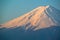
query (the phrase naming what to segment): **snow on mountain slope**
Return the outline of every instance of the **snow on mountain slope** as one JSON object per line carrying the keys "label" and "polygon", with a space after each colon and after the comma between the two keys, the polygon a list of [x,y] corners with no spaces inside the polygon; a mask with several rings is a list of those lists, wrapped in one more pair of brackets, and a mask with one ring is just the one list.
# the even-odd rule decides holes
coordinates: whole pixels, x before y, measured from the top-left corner
{"label": "snow on mountain slope", "polygon": [[[48,6],[41,6],[39,7],[38,7],[30,12],[27,13],[19,17],[8,22],[2,25],[1,27],[9,28],[22,27],[22,26],[25,27],[26,30],[30,28],[34,28],[34,30],[39,30],[37,29],[45,28],[58,25],[58,21],[56,19],[56,17],[59,15],[57,14],[57,15],[53,13],[57,13],[55,10],[57,10],[52,8],[54,7]],[[58,19],[59,21],[60,19]],[[57,16],[55,16],[55,15],[56,15]]]}

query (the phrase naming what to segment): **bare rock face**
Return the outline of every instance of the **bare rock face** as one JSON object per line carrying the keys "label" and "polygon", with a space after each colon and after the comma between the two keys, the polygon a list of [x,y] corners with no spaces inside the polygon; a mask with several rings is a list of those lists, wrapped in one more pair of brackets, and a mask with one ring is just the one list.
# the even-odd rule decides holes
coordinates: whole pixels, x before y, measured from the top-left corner
{"label": "bare rock face", "polygon": [[[39,7],[38,7],[33,10],[32,11],[25,14],[21,16],[10,21],[4,24],[1,25],[3,26],[0,25],[2,27],[9,28],[13,28],[20,27],[24,26],[26,30],[30,28],[35,28],[32,30],[37,30],[43,28],[45,28],[53,26],[57,26],[58,24],[59,23],[60,23],[60,22],[56,21],[59,20],[60,20],[60,19],[56,19],[57,16],[58,18],[58,14],[55,14],[60,12],[56,9],[50,6],[41,6]],[[60,25],[60,24],[59,24],[59,25]]]}

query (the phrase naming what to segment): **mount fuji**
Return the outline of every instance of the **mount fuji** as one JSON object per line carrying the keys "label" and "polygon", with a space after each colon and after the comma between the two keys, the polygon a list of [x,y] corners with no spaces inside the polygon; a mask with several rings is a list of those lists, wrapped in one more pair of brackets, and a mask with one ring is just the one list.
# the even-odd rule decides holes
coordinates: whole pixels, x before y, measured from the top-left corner
{"label": "mount fuji", "polygon": [[57,10],[57,9],[53,7],[48,5],[49,6],[42,6],[38,7],[31,11],[23,15],[12,20],[6,23],[1,25],[2,28],[13,28],[20,27],[26,30],[31,29],[36,30],[44,28],[47,28],[53,26],[59,26],[60,24],[60,18],[59,20],[60,14],[60,10]]}
{"label": "mount fuji", "polygon": [[48,5],[49,6],[42,6],[38,7],[31,11],[23,15],[12,20],[0,25],[0,40],[60,40],[60,10],[57,9],[53,7]]}

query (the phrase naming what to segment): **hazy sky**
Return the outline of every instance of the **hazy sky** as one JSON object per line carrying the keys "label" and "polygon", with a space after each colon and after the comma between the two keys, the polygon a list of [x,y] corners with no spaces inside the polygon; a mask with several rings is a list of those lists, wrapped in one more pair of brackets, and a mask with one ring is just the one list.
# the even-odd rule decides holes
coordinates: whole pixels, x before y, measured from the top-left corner
{"label": "hazy sky", "polygon": [[2,24],[10,20],[12,20],[12,19],[22,15],[26,13],[39,6],[50,5],[51,5],[56,8],[60,10],[60,0],[0,0],[0,24]]}

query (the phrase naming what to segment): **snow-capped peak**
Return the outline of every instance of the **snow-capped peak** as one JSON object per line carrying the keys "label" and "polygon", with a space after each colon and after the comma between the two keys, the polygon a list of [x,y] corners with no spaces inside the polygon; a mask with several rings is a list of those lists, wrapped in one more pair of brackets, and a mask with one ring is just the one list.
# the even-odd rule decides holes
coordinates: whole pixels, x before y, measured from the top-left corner
{"label": "snow-capped peak", "polygon": [[[51,27],[52,26],[56,26],[56,24],[57,26],[56,21],[53,17],[53,16],[50,15],[50,12],[54,13],[52,12],[55,10],[50,9],[50,8],[49,4],[48,6],[41,6],[36,8],[30,12],[29,12],[24,15],[10,21],[2,25],[2,27],[9,28],[14,27],[12,28],[19,27],[25,27],[25,28],[27,31],[30,27],[31,29],[34,28],[33,30],[37,30],[43,28]],[[48,12],[48,10],[49,10],[49,11]]]}

